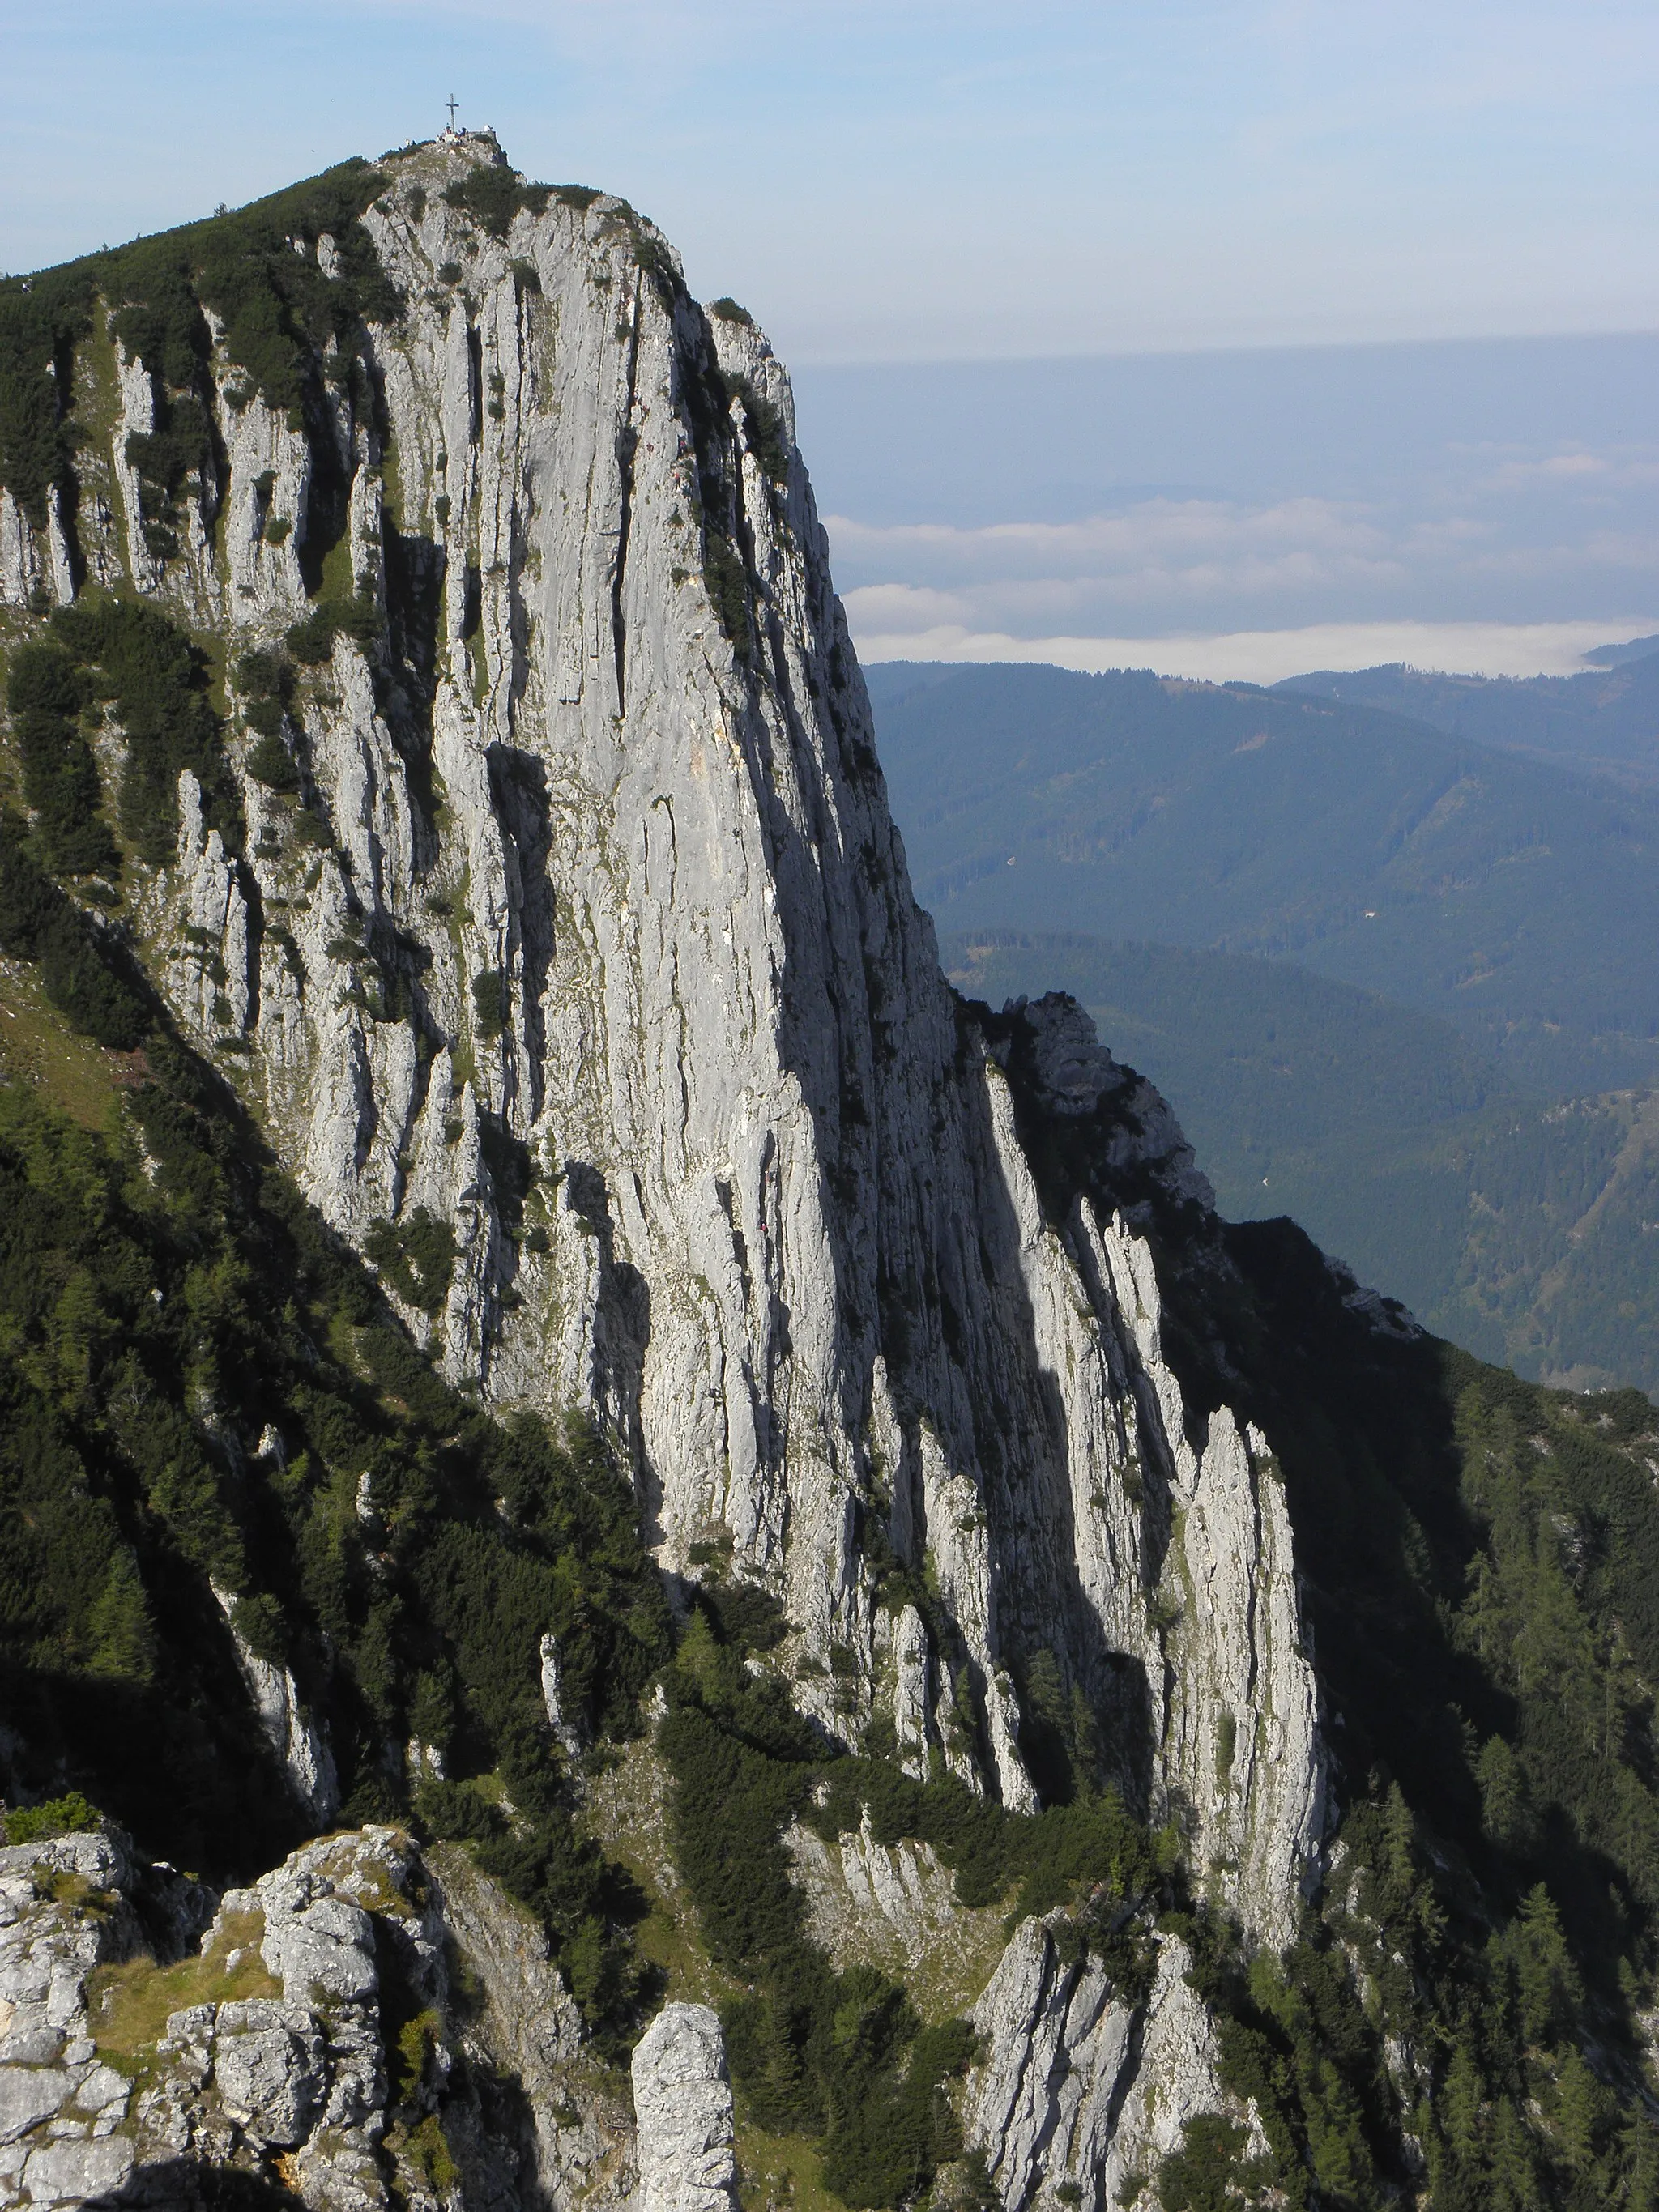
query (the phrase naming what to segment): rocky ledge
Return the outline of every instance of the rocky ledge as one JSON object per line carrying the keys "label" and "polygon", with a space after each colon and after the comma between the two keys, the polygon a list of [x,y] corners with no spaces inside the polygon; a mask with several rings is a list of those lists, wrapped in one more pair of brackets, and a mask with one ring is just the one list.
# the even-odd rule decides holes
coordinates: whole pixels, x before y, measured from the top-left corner
{"label": "rocky ledge", "polygon": [[402,1831],[379,1826],[316,1840],[246,1888],[222,1893],[138,1858],[118,1832],[82,1834],[0,1850],[0,2193],[19,2206],[185,2206],[219,2202],[226,2174],[262,2179],[319,2212],[433,2212],[458,2202],[507,2211],[580,2197],[600,2212],[634,2193],[634,2133],[624,2097],[583,2048],[579,2020],[537,1927],[458,1851],[422,1852]]}

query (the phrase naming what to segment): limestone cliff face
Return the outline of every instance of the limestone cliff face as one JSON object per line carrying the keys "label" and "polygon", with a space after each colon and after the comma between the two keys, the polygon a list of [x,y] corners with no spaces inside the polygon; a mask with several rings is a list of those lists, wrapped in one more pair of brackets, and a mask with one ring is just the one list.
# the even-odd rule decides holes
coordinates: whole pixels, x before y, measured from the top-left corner
{"label": "limestone cliff face", "polygon": [[[307,1193],[346,1236],[447,1224],[456,1255],[435,1315],[405,1310],[451,1375],[500,1403],[593,1404],[624,1442],[664,1565],[695,1576],[707,1561],[775,1587],[793,1621],[798,1700],[844,1741],[887,1711],[914,1771],[934,1759],[1017,1807],[1035,1802],[1033,1683],[1079,1691],[1097,1717],[1103,1764],[1138,1802],[1187,1820],[1196,1863],[1259,1935],[1282,1939],[1322,1826],[1322,1753],[1271,1443],[1220,1409],[1195,1433],[1162,1349],[1150,1210],[1202,1225],[1210,1195],[1164,1103],[1115,1065],[1069,1001],[978,1016],[953,998],[909,886],[779,362],[741,311],[707,315],[687,296],[671,246],[620,201],[573,191],[520,210],[498,237],[444,199],[444,187],[501,158],[492,140],[465,138],[397,158],[364,221],[406,312],[366,333],[369,379],[334,378],[323,446],[268,410],[220,352],[210,364],[222,468],[161,560],[147,549],[127,439],[155,419],[150,378],[115,346],[119,404],[108,449],[83,454],[78,551],[0,502],[0,597],[66,597],[76,571],[131,582],[224,635],[234,704],[238,657],[303,617],[319,483],[331,487],[325,582],[369,610],[290,700],[282,732],[302,778],[304,808],[245,773],[252,733],[237,727],[246,839],[232,852],[185,777],[176,866],[155,873],[140,902],[147,951],[182,1021],[233,1065]],[[1085,1133],[1113,1197],[1056,1188],[1032,1130]],[[928,1576],[932,1618],[875,1602],[884,1552]]]}

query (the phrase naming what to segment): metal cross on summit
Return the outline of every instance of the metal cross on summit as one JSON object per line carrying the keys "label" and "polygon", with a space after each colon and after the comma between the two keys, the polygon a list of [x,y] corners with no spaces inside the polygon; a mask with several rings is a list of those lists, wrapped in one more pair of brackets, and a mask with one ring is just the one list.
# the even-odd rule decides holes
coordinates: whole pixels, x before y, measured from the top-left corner
{"label": "metal cross on summit", "polygon": [[455,117],[458,103],[453,94],[446,104],[449,112],[450,118],[449,129],[452,134],[455,131]]}

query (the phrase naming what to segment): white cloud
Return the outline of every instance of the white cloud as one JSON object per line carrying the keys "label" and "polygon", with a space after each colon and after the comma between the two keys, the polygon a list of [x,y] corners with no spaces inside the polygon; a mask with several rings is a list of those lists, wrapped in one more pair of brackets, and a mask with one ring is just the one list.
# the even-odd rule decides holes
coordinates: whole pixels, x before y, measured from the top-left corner
{"label": "white cloud", "polygon": [[1323,611],[1309,600],[1387,601],[1407,587],[1421,566],[1360,507],[1304,497],[1254,510],[1216,501],[1154,499],[1121,512],[1072,523],[1003,523],[973,529],[927,524],[872,528],[841,516],[830,519],[832,552],[850,612],[867,627],[913,630],[941,623],[1028,635],[1114,629],[1125,619],[1158,628],[1185,626],[1224,609],[1272,617]]}
{"label": "white cloud", "polygon": [[875,629],[849,606],[849,621],[860,657],[867,663],[893,660],[1038,662],[1091,672],[1128,667],[1200,679],[1267,684],[1316,670],[1356,670],[1400,661],[1419,668],[1491,676],[1579,673],[1584,653],[1609,641],[1659,630],[1659,615],[1614,616],[1594,621],[1529,624],[1414,622],[1322,623],[1287,629],[1176,634],[1155,638],[1057,635],[1027,639],[943,621],[908,631]]}
{"label": "white cloud", "polygon": [[1287,631],[1317,623],[1428,622],[1438,608],[1468,620],[1580,616],[1585,607],[1648,599],[1659,565],[1659,539],[1628,501],[1560,508],[1562,487],[1607,483],[1595,457],[1534,480],[1555,502],[1532,518],[1534,534],[1517,539],[1492,505],[1422,511],[1421,498],[1401,505],[1305,496],[1263,504],[1159,497],[1075,521],[1000,521],[977,527],[927,523],[873,526],[840,514],[828,520],[836,573],[853,623],[867,634],[912,635],[939,627],[1024,639]]}
{"label": "white cloud", "polygon": [[1659,483],[1659,458],[1611,452],[1571,450],[1538,459],[1516,459],[1505,461],[1487,481],[1490,488],[1498,491],[1541,485],[1555,489],[1579,483],[1588,489],[1627,489]]}
{"label": "white cloud", "polygon": [[1167,569],[1233,556],[1273,557],[1289,550],[1372,557],[1388,550],[1388,535],[1364,507],[1305,495],[1255,508],[1213,500],[1158,497],[1081,520],[1060,522],[1009,520],[972,528],[927,523],[872,526],[839,514],[825,518],[838,564],[881,565],[890,572],[925,568],[928,574],[1031,575],[1130,574],[1152,564]]}

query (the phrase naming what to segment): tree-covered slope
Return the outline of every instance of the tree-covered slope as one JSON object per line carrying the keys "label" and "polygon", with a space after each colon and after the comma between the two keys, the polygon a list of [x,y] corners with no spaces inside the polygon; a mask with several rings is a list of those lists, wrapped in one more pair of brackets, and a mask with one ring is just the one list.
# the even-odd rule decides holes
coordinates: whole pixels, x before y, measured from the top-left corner
{"label": "tree-covered slope", "polygon": [[941,939],[945,966],[961,988],[991,1001],[1061,988],[1086,1005],[1118,1054],[1149,1076],[1175,1106],[1230,1218],[1245,1220],[1288,1213],[1370,1284],[1401,1300],[1432,1329],[1529,1377],[1583,1387],[1659,1389],[1659,1288],[1650,1255],[1659,1152],[1653,1092],[1643,1089],[1564,1102],[1512,1094],[1500,1070],[1441,1020],[1287,963],[1170,946],[1116,944],[1073,934],[972,932]]}
{"label": "tree-covered slope", "polygon": [[1565,764],[1636,771],[1648,781],[1659,776],[1659,653],[1647,653],[1567,678],[1494,678],[1436,673],[1392,665],[1352,672],[1318,672],[1286,679],[1273,688],[1277,693],[1304,695],[1409,716],[1461,738],[1553,758]]}
{"label": "tree-covered slope", "polygon": [[[1298,1943],[1277,1963],[1240,1960],[1200,1914],[1198,1978],[1221,2019],[1224,2074],[1264,2115],[1268,2149],[1256,2158],[1224,2130],[1194,2130],[1158,2182],[1165,2212],[1246,2202],[1377,2206],[1417,2189],[1437,2207],[1650,2205],[1659,2190],[1659,2148],[1645,2110],[1649,1990],[1659,1899],[1659,1815],[1651,1734],[1659,1651],[1659,1529],[1650,1463],[1659,1434],[1651,1402],[1634,1390],[1589,1398],[1528,1385],[1387,1316],[1288,1220],[1243,1224],[1196,1239],[1168,1218],[1153,1235],[1166,1293],[1163,1329],[1195,1425],[1210,1406],[1232,1403],[1271,1436],[1295,1534],[1310,1647],[1316,1652],[1340,1821],[1324,1882]],[[1044,1211],[1059,1221],[1080,1193],[1107,1199],[1111,1176],[1074,1123],[1049,1132],[1042,1151]]]}
{"label": "tree-covered slope", "polygon": [[1063,930],[1284,957],[1441,1017],[1502,1063],[1516,1085],[1549,1097],[1607,1091],[1659,1073],[1659,801],[1360,706],[1129,673],[1090,677],[1041,666],[891,666],[872,671],[872,695],[890,794],[921,897],[944,929]]}
{"label": "tree-covered slope", "polygon": [[561,1436],[529,1415],[502,1425],[442,1384],[390,1313],[368,1271],[302,1201],[227,1084],[178,1040],[121,939],[56,882],[15,814],[0,829],[0,1674],[6,1796],[49,1798],[72,1789],[130,1828],[143,1849],[226,1881],[264,1869],[331,1806],[307,1811],[252,1708],[248,1660],[288,1674],[331,1743],[343,1819],[412,1818],[434,1833],[462,1836],[546,1921],[572,1984],[609,2048],[636,2020],[630,1883],[574,1832],[543,1692],[541,1639],[556,1638],[566,1721],[585,1739],[638,1729],[638,1692],[668,1652],[665,1600],[639,1540],[629,1487],[591,1426]]}

